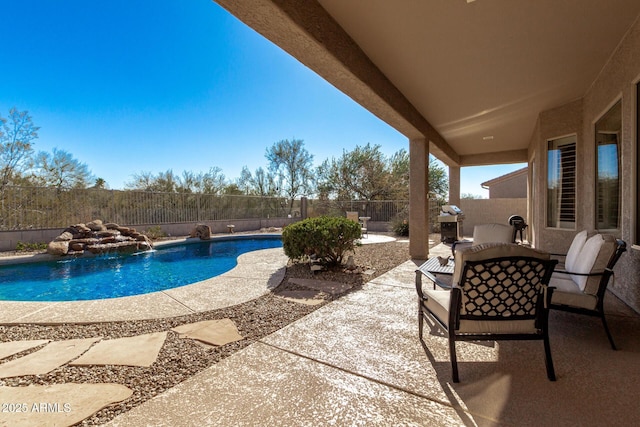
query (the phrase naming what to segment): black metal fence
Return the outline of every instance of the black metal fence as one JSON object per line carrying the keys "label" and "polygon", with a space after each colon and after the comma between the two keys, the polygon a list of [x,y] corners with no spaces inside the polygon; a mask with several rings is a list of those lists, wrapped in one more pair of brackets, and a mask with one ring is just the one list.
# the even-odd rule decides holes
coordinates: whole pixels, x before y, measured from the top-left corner
{"label": "black metal fence", "polygon": [[[404,221],[409,219],[409,200],[377,200],[373,201],[357,200],[315,200],[309,200],[308,207],[309,216],[328,215],[344,216],[346,211],[357,211],[359,216],[365,217],[369,217],[370,221],[391,223]],[[433,198],[429,200],[429,205],[431,224],[431,232],[435,232],[439,231],[439,224],[436,220],[441,208],[441,204],[437,199]]]}
{"label": "black metal fence", "polygon": [[[269,197],[188,193],[169,193],[92,189],[57,190],[53,188],[31,187],[6,187],[0,199],[0,231],[59,228],[96,219],[128,225],[182,223],[237,219],[281,218],[290,215],[298,217],[304,214],[301,210],[301,200],[296,200],[291,210],[287,199],[279,197]],[[307,199],[307,216],[329,215],[344,216],[346,211],[357,211],[360,216],[369,217],[371,221],[392,223],[409,219],[409,200],[376,201]],[[440,206],[436,199],[430,199],[430,217],[436,221]]]}
{"label": "black metal fence", "polygon": [[[289,210],[288,202],[285,198],[184,193],[167,193],[90,189],[77,189],[60,191],[52,188],[7,187],[0,201],[0,231],[54,228],[61,228],[95,219],[129,225],[192,222],[233,219],[245,219],[287,217]],[[294,214],[299,214],[300,202],[295,200],[293,210]]]}

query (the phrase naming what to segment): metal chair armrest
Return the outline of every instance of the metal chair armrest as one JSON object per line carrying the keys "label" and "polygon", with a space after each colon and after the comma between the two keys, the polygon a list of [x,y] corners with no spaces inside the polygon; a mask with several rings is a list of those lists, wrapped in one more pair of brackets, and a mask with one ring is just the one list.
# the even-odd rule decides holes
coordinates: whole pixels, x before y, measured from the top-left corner
{"label": "metal chair armrest", "polygon": [[554,272],[572,275],[582,276],[586,276],[590,277],[594,276],[601,276],[605,273],[606,269],[602,271],[586,273],[582,273],[572,272],[564,270],[561,270],[555,269]]}
{"label": "metal chair armrest", "polygon": [[416,276],[416,281],[415,279],[416,290],[421,301],[426,299],[422,290],[422,277],[424,276],[428,278],[433,284],[433,290],[437,286],[444,289],[450,289],[453,287],[440,279],[433,274],[419,269],[415,270]]}

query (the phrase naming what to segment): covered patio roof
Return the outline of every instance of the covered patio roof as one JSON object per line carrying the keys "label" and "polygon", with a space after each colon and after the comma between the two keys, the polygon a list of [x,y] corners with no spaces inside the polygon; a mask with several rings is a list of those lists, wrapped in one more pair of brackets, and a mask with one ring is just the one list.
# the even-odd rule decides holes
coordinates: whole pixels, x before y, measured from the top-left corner
{"label": "covered patio roof", "polygon": [[640,13],[640,2],[633,0],[542,0],[527,2],[515,2],[508,0],[389,1],[383,0],[216,0],[221,6],[299,60],[339,89],[410,139],[427,138],[431,153],[449,165],[458,166],[525,162],[533,130],[540,112],[562,105],[584,96]]}

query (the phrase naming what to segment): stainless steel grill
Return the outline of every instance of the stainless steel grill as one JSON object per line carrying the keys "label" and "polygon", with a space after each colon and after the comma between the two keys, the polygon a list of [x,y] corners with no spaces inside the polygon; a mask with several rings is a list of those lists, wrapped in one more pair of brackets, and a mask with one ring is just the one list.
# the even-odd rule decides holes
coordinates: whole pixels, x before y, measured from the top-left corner
{"label": "stainless steel grill", "polygon": [[462,239],[462,224],[464,217],[463,213],[456,205],[443,205],[438,220],[440,224],[441,234],[441,241],[447,243],[451,243]]}

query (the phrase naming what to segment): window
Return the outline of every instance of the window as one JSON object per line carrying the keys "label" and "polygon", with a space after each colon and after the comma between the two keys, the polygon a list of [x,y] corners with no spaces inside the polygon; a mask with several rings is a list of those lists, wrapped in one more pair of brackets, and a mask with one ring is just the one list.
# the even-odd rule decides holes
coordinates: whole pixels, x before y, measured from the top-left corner
{"label": "window", "polygon": [[547,227],[574,229],[576,218],[576,205],[575,195],[576,181],[575,177],[576,173],[576,135],[570,136],[548,141],[548,150],[547,154],[548,162],[547,193]]}
{"label": "window", "polygon": [[597,230],[618,229],[620,218],[620,203],[619,148],[622,126],[621,101],[619,101],[597,121],[595,127],[596,149],[596,163],[597,167],[596,184],[596,226]]}

